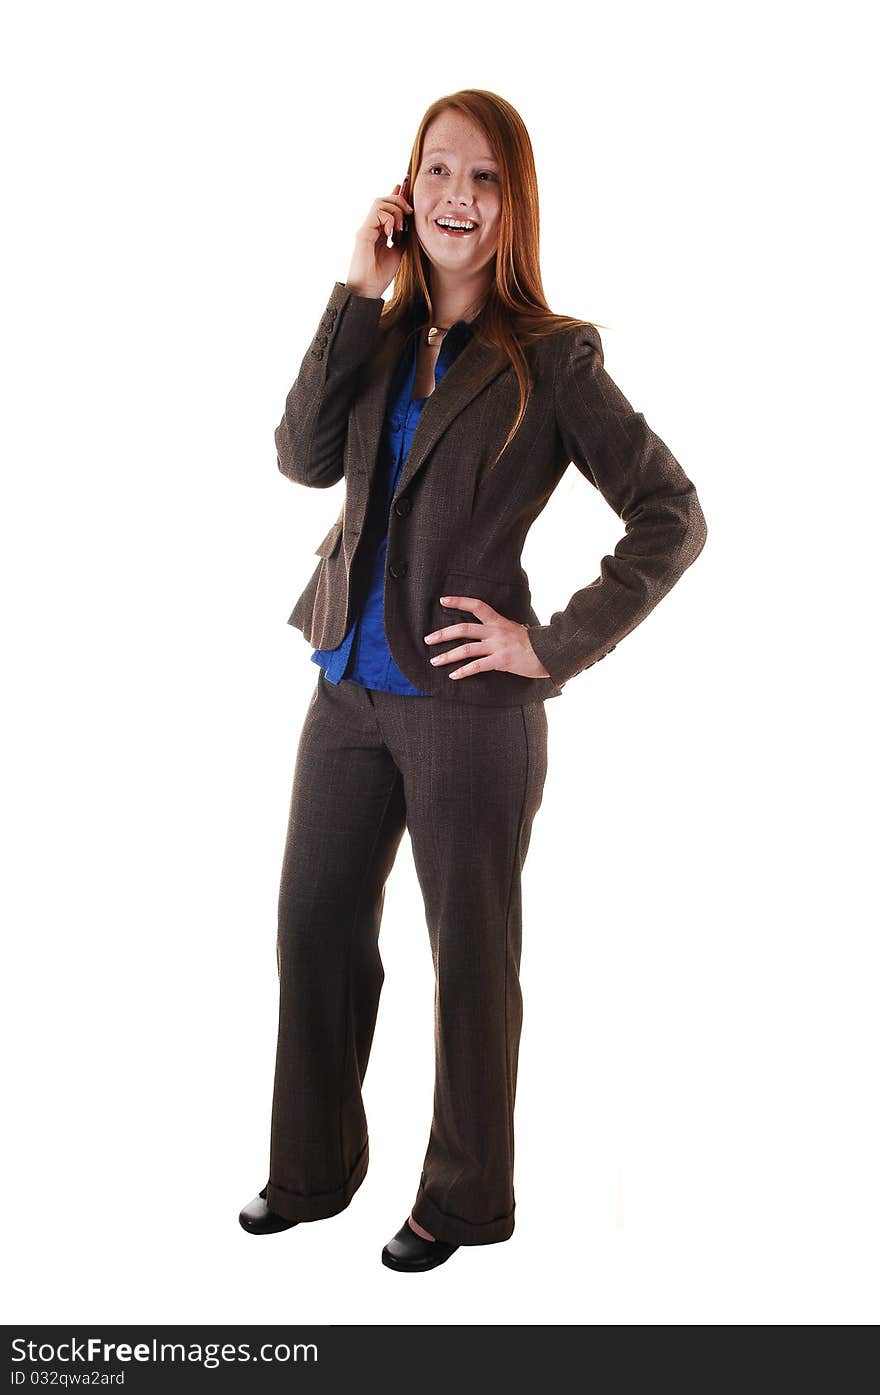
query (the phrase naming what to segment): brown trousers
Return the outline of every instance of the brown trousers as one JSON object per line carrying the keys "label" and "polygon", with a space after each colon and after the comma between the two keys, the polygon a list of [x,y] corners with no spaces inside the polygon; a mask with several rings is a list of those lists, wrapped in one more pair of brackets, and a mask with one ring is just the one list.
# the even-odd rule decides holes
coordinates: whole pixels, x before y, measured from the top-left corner
{"label": "brown trousers", "polygon": [[288,1219],[304,1221],[332,1216],[347,1207],[368,1169],[368,1131],[361,1090],[371,1049],[384,974],[378,943],[386,886],[405,827],[409,832],[426,916],[435,973],[435,1088],[429,1141],[412,1214],[435,1238],[457,1244],[483,1244],[507,1240],[514,1230],[514,1107],[522,1011],[519,971],[522,939],[521,876],[535,814],[541,803],[547,764],[547,720],[543,701],[503,708],[369,689],[348,680],[333,685],[321,670],[299,740],[280,890],[277,946],[280,998],[267,1199],[270,1208]]}

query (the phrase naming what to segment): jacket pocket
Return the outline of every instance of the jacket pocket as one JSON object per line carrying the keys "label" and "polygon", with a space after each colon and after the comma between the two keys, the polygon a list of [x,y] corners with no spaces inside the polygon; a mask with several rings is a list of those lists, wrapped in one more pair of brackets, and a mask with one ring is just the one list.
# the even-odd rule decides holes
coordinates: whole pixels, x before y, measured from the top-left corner
{"label": "jacket pocket", "polygon": [[[451,595],[470,596],[486,602],[507,618],[525,624],[532,623],[531,596],[528,584],[520,578],[504,579],[470,571],[453,571],[445,574],[439,595]],[[480,624],[478,617],[474,613],[440,605],[438,595],[435,610],[441,619],[435,628],[463,621]]]}

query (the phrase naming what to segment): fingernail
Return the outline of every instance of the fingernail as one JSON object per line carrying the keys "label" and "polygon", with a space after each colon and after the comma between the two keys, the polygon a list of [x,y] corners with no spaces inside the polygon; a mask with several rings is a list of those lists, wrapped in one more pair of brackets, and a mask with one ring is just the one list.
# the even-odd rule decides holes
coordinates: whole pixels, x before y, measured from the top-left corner
{"label": "fingernail", "polygon": [[446,604],[452,599],[448,597],[440,597],[440,604]]}
{"label": "fingernail", "polygon": [[424,637],[424,642],[429,642],[434,639],[434,635],[433,634],[429,634]]}

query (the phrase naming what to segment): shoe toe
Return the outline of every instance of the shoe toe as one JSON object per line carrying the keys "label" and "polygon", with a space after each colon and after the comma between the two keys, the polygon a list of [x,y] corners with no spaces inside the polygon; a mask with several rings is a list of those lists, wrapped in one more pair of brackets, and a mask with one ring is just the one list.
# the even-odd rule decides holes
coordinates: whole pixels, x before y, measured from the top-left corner
{"label": "shoe toe", "polygon": [[276,1233],[290,1228],[298,1223],[281,1216],[270,1209],[266,1201],[268,1184],[254,1198],[243,1207],[239,1214],[239,1221],[242,1227],[250,1233],[259,1234]]}
{"label": "shoe toe", "polygon": [[433,1268],[444,1262],[458,1249],[458,1245],[438,1240],[426,1240],[415,1232],[410,1225],[407,1219],[399,1230],[385,1246],[382,1251],[382,1261],[386,1266],[400,1271],[415,1272],[422,1272]]}

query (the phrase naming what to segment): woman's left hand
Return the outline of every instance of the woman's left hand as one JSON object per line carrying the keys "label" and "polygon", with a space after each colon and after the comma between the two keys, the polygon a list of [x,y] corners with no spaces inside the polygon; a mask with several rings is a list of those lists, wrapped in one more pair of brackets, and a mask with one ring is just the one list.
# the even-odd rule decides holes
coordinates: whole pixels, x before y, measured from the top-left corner
{"label": "woman's left hand", "polygon": [[459,622],[435,631],[424,637],[427,644],[459,638],[468,641],[429,660],[436,667],[466,659],[470,661],[447,675],[454,680],[485,671],[498,670],[530,678],[547,678],[549,673],[535,654],[528,636],[528,626],[509,619],[478,598],[458,596],[444,596],[439,599],[451,608],[473,612],[479,622]]}

